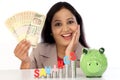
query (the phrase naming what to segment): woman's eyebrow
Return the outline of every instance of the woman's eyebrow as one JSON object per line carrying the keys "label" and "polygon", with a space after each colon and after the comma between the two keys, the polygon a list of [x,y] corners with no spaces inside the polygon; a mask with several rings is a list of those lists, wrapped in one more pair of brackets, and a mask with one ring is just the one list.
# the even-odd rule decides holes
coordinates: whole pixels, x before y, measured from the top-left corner
{"label": "woman's eyebrow", "polygon": [[[74,18],[72,17],[70,17],[65,20],[74,20]],[[53,22],[60,22],[62,20],[55,19],[57,20],[53,20]]]}
{"label": "woman's eyebrow", "polygon": [[71,20],[72,19],[73,20],[75,18],[71,17],[66,20]]}
{"label": "woman's eyebrow", "polygon": [[59,22],[61,20],[55,20],[52,22]]}

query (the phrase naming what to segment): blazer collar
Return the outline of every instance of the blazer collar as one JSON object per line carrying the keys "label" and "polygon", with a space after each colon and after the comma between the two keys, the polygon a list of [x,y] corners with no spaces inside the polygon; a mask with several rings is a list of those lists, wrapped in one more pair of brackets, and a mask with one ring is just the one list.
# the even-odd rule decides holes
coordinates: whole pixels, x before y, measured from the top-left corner
{"label": "blazer collar", "polygon": [[56,45],[54,44],[50,44],[46,46],[46,49],[48,50],[44,51],[46,53],[42,53],[42,56],[44,56],[44,60],[47,60],[45,61],[44,61],[43,65],[46,66],[52,66],[52,68],[55,64],[57,67],[57,56]]}

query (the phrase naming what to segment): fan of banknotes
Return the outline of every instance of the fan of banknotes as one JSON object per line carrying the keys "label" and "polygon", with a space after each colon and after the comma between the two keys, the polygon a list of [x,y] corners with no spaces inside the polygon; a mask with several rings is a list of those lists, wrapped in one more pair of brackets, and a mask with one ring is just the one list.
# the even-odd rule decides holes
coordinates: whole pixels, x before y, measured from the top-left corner
{"label": "fan of banknotes", "polygon": [[6,25],[8,28],[14,35],[17,39],[19,41],[23,40],[24,39],[29,40],[32,46],[35,47],[36,47],[37,44],[39,40],[40,34],[44,24],[45,18],[45,16],[36,12],[30,11],[26,11],[18,13],[11,17],[6,20]]}

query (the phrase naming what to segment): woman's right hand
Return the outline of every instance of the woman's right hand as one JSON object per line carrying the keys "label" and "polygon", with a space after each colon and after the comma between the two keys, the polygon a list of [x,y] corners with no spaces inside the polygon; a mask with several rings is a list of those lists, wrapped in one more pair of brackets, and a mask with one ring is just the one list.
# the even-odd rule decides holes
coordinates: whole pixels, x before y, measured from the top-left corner
{"label": "woman's right hand", "polygon": [[26,40],[22,40],[22,41],[19,42],[21,43],[18,43],[14,51],[15,56],[21,60],[21,61],[26,63],[30,61],[28,54],[29,49],[31,45],[29,44],[31,43]]}

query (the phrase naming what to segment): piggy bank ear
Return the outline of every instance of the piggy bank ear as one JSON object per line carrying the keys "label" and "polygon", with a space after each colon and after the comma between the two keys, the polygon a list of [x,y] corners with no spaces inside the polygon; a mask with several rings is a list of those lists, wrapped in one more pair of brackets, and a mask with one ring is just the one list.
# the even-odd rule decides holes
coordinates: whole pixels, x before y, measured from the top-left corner
{"label": "piggy bank ear", "polygon": [[104,48],[100,48],[99,51],[102,55],[103,54],[105,50]]}
{"label": "piggy bank ear", "polygon": [[84,53],[82,54],[87,54],[88,53],[88,49],[84,48],[83,48],[82,52]]}

